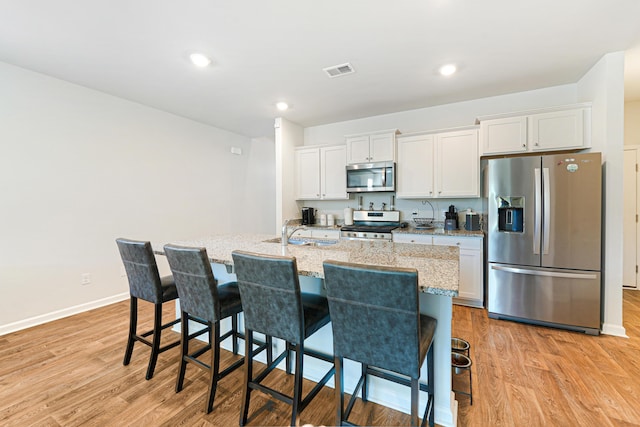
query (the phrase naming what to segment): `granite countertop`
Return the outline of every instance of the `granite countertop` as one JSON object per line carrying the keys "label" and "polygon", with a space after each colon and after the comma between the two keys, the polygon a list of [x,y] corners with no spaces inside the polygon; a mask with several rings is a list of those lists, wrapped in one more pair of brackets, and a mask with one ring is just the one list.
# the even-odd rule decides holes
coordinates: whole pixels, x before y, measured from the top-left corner
{"label": "granite countertop", "polygon": [[405,228],[397,228],[392,231],[393,234],[424,234],[428,235],[449,236],[477,237],[484,237],[484,231],[468,231],[463,229],[457,230],[444,230],[443,227],[436,227],[432,229],[417,228],[411,225]]}
{"label": "granite countertop", "polygon": [[[414,268],[418,270],[419,286],[421,292],[454,297],[458,295],[459,269],[459,251],[458,247],[422,245],[381,241],[339,240],[337,244],[325,246],[289,245],[282,247],[279,236],[255,234],[222,234],[204,238],[185,241],[172,241],[171,244],[196,247],[205,247],[211,261],[219,264],[232,265],[232,251],[241,250],[272,255],[296,256],[299,274],[323,279],[323,260],[336,260],[346,262],[397,267]],[[163,244],[153,244],[157,254],[163,255],[162,249]]]}

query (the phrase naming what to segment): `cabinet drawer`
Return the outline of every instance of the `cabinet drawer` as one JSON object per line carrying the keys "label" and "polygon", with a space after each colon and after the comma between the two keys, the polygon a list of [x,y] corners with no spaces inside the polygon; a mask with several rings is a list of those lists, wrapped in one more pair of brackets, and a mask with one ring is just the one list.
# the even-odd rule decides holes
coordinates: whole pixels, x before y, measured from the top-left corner
{"label": "cabinet drawer", "polygon": [[398,243],[408,243],[423,244],[432,245],[432,236],[424,234],[404,234],[406,233],[398,234],[393,233],[393,242]]}
{"label": "cabinet drawer", "polygon": [[312,237],[312,231],[307,229],[301,229],[296,231],[289,237]]}
{"label": "cabinet drawer", "polygon": [[439,236],[435,236],[433,239],[433,245],[450,246],[458,246],[462,249],[477,250],[482,250],[482,238],[470,237]]}
{"label": "cabinet drawer", "polygon": [[339,239],[340,237],[340,231],[338,230],[331,230],[328,229],[324,230],[311,230],[311,237],[315,238],[328,239]]}

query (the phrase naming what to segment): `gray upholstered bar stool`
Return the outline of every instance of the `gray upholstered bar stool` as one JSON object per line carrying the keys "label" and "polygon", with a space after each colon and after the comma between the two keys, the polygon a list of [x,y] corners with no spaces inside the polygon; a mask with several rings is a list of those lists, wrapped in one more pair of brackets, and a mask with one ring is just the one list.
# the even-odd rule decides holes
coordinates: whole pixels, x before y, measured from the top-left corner
{"label": "gray upholstered bar stool", "polygon": [[[160,277],[150,242],[132,240],[119,237],[116,241],[126,271],[130,290],[130,318],[128,339],[123,364],[128,365],[131,359],[135,341],[140,342],[152,348],[146,374],[146,380],[152,379],[159,354],[178,345],[180,341],[175,341],[161,347],[161,331],[179,322],[179,318],[162,325],[162,303],[175,300],[177,296],[177,290],[172,276]],[[141,334],[137,333],[138,298],[154,304],[154,328]],[[152,342],[145,338],[153,334]]]}
{"label": "gray upholstered bar stool", "polygon": [[[234,354],[237,354],[237,339],[245,337],[238,332],[237,316],[243,310],[237,283],[233,282],[217,285],[205,248],[199,248],[165,245],[164,250],[177,285],[181,312],[181,355],[176,385],[176,392],[181,392],[188,362],[208,372],[210,377],[208,395],[205,408],[206,413],[212,412],[218,381],[243,365],[244,358],[239,359],[220,372],[220,343],[230,337],[234,340],[233,346]],[[208,344],[190,353],[189,340],[208,332]],[[232,322],[231,330],[222,335],[220,329],[220,320],[231,316]],[[207,328],[189,334],[189,320],[203,324]],[[208,365],[197,358],[209,350],[211,350],[211,361]],[[257,351],[267,348],[270,357],[270,340],[268,345],[262,345]]]}
{"label": "gray upholstered bar stool", "polygon": [[[241,427],[247,423],[251,391],[258,390],[292,406],[291,425],[296,427],[298,416],[334,374],[333,360],[331,356],[305,349],[304,340],[330,322],[326,298],[319,295],[302,293],[300,289],[296,259],[292,257],[272,256],[239,251],[234,251],[232,255],[244,309],[246,342],[247,347],[253,342],[253,333],[257,332],[279,338],[286,342],[286,349],[259,374],[254,376],[252,358],[248,356],[245,361],[245,376],[244,395],[240,417]],[[293,397],[291,397],[261,383],[286,356],[287,370],[289,374],[289,357],[291,349],[296,352]],[[302,398],[303,355],[313,356],[331,364],[330,369],[306,396]]]}
{"label": "gray upholstered bar stool", "polygon": [[[354,425],[347,421],[360,389],[363,402],[367,402],[368,384],[367,376],[372,375],[411,387],[411,425],[418,425],[419,389],[428,392],[428,399],[422,425],[428,420],[430,426],[434,426],[434,358],[433,341],[437,320],[419,313],[418,276],[416,269],[396,268],[355,264],[335,261],[325,261],[324,266],[325,284],[332,323],[336,372],[337,425]],[[362,364],[361,376],[345,410],[344,404],[344,382],[343,361],[344,357]],[[426,356],[428,365],[428,384],[419,384],[420,370]]]}

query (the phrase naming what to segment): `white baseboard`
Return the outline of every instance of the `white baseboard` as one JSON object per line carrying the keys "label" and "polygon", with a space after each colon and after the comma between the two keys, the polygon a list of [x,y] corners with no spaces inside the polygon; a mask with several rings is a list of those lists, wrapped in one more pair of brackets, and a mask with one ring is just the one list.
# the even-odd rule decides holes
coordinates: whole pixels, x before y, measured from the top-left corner
{"label": "white baseboard", "polygon": [[129,293],[127,292],[109,297],[74,306],[37,316],[4,325],[0,325],[0,336],[49,322],[55,320],[111,304],[117,302],[122,301],[129,298]]}
{"label": "white baseboard", "polygon": [[624,327],[620,325],[616,325],[608,324],[604,323],[602,327],[601,333],[603,334],[616,336],[620,337],[627,338],[626,331]]}

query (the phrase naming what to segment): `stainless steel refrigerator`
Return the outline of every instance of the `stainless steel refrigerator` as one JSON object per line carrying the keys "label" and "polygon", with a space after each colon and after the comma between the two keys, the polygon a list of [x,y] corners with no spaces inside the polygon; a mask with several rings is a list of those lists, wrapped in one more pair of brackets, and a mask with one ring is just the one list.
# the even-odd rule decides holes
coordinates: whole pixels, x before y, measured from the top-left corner
{"label": "stainless steel refrigerator", "polygon": [[488,297],[487,306],[490,318],[500,318],[578,330],[598,335],[601,325],[601,232],[602,166],[600,153],[580,154],[561,154],[493,159],[488,160],[485,167],[487,214],[488,249],[487,262]]}

